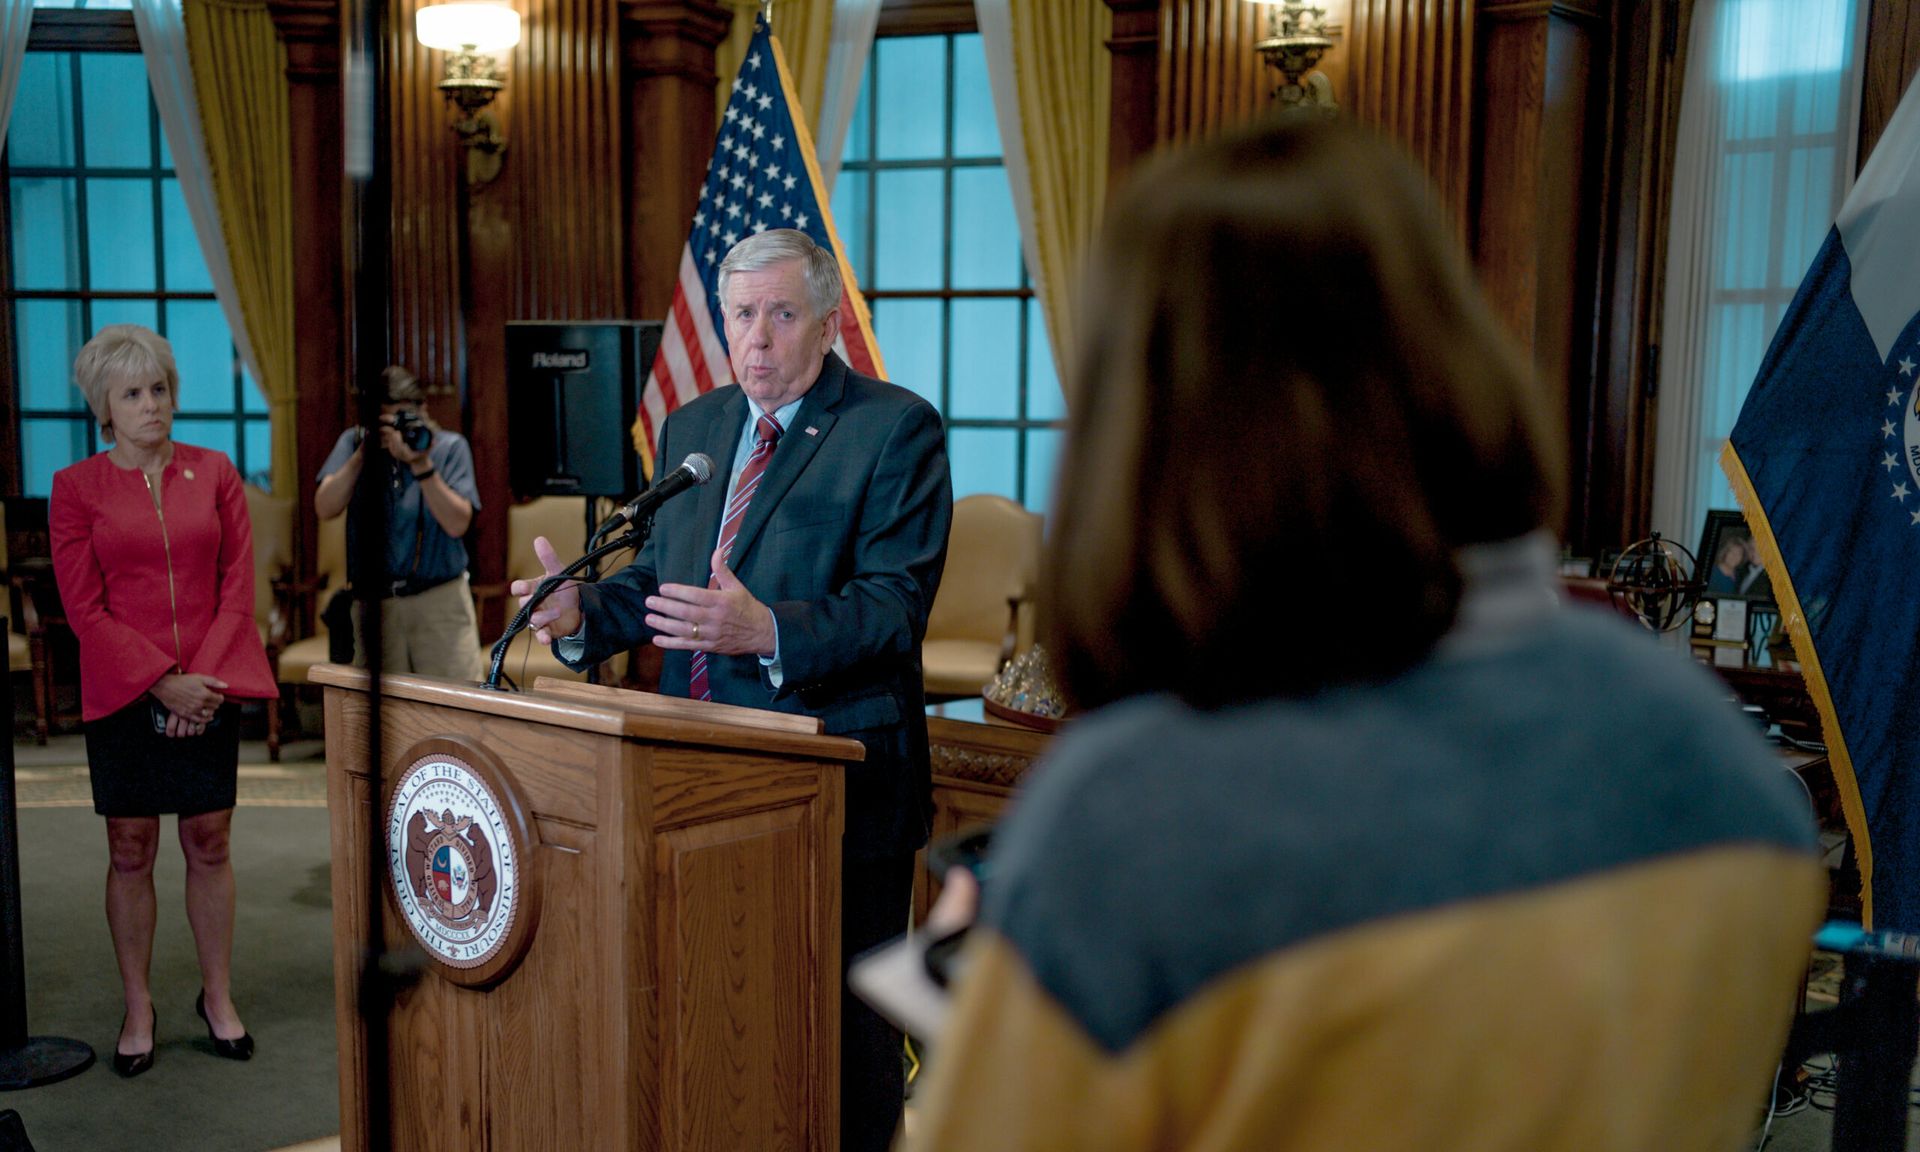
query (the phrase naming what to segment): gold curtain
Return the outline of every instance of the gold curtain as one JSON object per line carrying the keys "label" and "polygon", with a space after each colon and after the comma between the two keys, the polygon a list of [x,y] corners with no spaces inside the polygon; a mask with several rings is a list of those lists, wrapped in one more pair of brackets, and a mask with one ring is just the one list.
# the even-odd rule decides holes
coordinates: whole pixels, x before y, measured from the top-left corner
{"label": "gold curtain", "polygon": [[184,24],[214,194],[247,335],[257,361],[258,382],[269,403],[273,490],[283,496],[298,493],[295,394],[289,103],[285,56],[264,0],[184,0]]}
{"label": "gold curtain", "polygon": [[1032,204],[1033,246],[1029,267],[1037,269],[1039,292],[1058,375],[1072,403],[1071,357],[1075,354],[1076,329],[1072,295],[1081,264],[1094,237],[1106,197],[1110,111],[1110,56],[1105,44],[1111,33],[1111,11],[1103,0],[1055,0],[1046,4],[1013,2],[1010,6],[1012,52]]}
{"label": "gold curtain", "polygon": [[[817,132],[830,46],[833,0],[775,0],[772,6],[773,32],[780,42],[801,106],[795,117],[804,120],[809,133]],[[716,70],[720,81],[716,95],[716,120],[724,115],[732,78],[737,74],[753,32],[755,15],[760,7],[759,0],[723,0],[733,12],[733,23],[727,39],[716,48]]]}

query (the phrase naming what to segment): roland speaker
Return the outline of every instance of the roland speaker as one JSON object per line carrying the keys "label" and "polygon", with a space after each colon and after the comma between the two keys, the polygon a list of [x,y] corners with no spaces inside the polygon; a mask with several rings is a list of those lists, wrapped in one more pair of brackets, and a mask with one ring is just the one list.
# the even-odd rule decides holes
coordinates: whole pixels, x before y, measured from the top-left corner
{"label": "roland speaker", "polygon": [[646,485],[631,437],[641,392],[659,344],[662,324],[649,321],[549,322],[520,321],[507,324],[510,483],[515,496],[566,495],[628,497]]}

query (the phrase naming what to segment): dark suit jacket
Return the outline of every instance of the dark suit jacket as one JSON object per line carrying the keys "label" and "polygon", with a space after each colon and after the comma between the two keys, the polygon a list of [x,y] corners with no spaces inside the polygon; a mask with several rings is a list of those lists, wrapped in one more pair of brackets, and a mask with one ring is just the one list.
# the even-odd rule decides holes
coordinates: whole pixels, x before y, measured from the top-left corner
{"label": "dark suit jacket", "polygon": [[[782,437],[737,534],[730,565],[743,584],[776,616],[783,680],[776,689],[756,656],[712,656],[708,667],[714,701],[821,717],[826,732],[861,739],[867,760],[848,769],[846,847],[853,858],[909,852],[926,842],[930,804],[930,771],[920,655],[930,608],[944,565],[951,519],[951,483],[941,420],[932,406],[907,389],[859,375],[832,352]],[[652,638],[643,601],[662,582],[705,586],[727,496],[729,470],[750,409],[743,391],[730,385],[677,409],[664,423],[657,461],[669,468],[696,450],[715,460],[714,480],[663,505],[653,533],[634,563],[580,593],[585,620],[582,667]],[[665,655],[661,691],[683,696],[689,693],[690,654],[669,650]]]}

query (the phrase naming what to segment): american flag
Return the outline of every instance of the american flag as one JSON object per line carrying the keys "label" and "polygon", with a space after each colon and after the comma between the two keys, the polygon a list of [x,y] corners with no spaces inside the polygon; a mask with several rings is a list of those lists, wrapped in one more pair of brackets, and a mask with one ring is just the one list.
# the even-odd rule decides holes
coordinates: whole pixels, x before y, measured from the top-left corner
{"label": "american flag", "polygon": [[880,378],[884,372],[869,314],[832,223],[811,137],[803,117],[797,118],[793,84],[777,41],[761,20],[732,89],[687,242],[682,251],[670,313],[645,389],[632,435],[650,478],[654,470],[653,452],[662,423],[675,408],[707,392],[733,383],[725,346],[723,315],[717,293],[717,270],[726,253],[742,238],[773,228],[796,228],[836,254],[844,283],[835,349],[855,371]]}

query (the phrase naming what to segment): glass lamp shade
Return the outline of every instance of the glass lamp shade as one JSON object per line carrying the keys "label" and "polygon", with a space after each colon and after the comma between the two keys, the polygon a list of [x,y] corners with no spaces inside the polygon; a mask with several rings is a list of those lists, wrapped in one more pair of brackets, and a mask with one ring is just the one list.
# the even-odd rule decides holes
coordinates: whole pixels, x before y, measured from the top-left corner
{"label": "glass lamp shade", "polygon": [[416,38],[427,47],[448,51],[470,50],[482,53],[497,53],[516,45],[520,38],[520,16],[510,5],[486,0],[464,0],[460,2],[431,5],[416,11]]}

